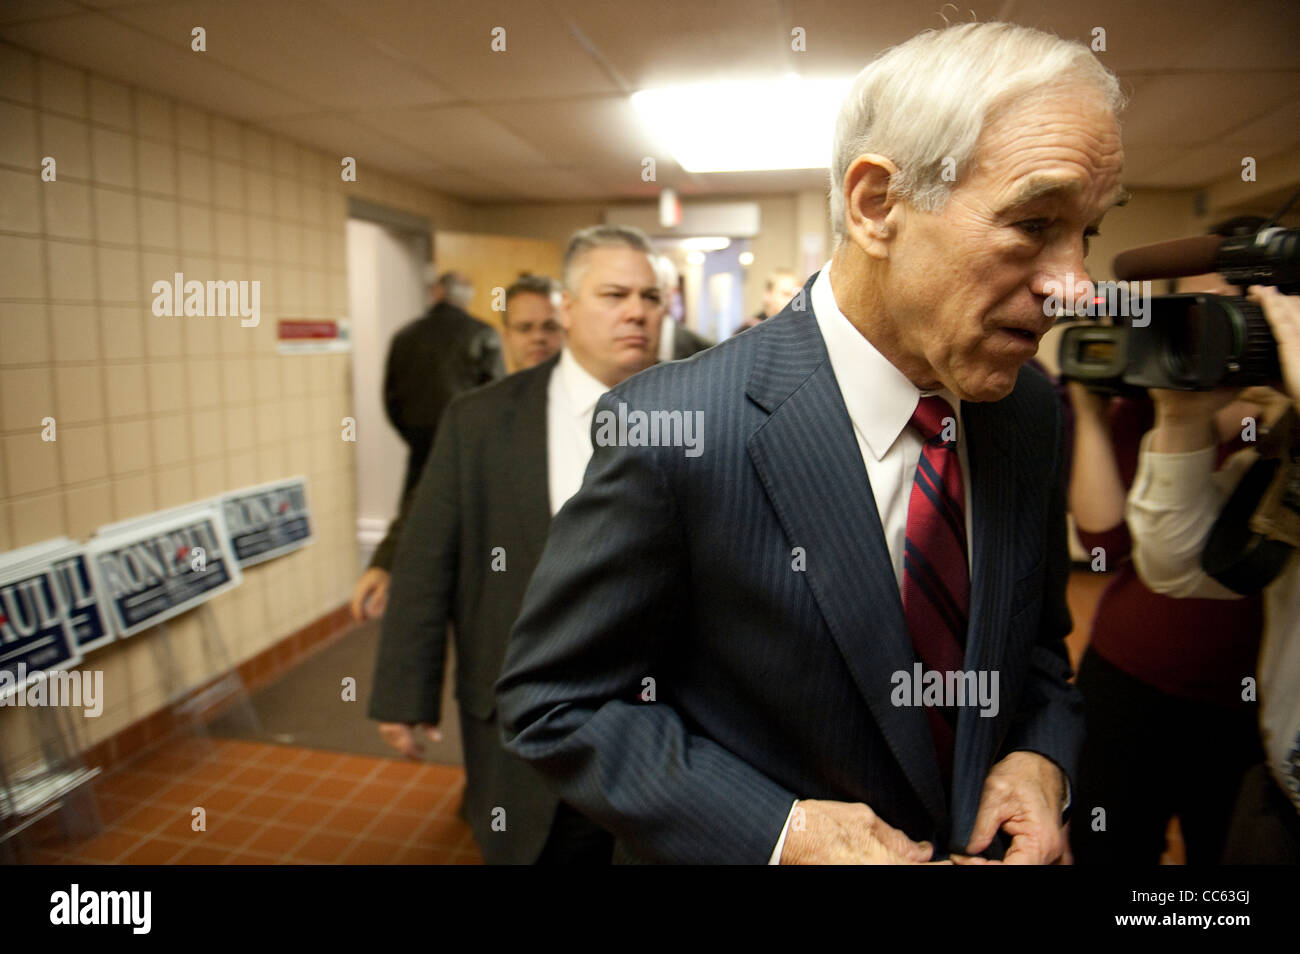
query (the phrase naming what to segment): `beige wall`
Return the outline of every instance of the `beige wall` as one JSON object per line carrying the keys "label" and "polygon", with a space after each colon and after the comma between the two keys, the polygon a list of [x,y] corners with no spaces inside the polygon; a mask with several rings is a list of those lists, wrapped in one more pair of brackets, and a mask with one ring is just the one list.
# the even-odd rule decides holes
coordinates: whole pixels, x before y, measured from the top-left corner
{"label": "beige wall", "polygon": [[[348,310],[344,241],[347,197],[357,196],[430,219],[437,228],[463,229],[473,219],[467,205],[361,166],[356,184],[341,182],[339,158],[0,43],[0,552],[62,534],[84,540],[100,525],[266,480],[302,473],[308,477],[316,544],[248,571],[242,586],[211,601],[235,662],[244,660],[345,601],[356,577],[354,444],[341,440],[340,420],[351,411],[350,355],[279,357],[274,344],[280,316],[344,316]],[[97,742],[163,705],[163,684],[155,653],[163,636],[155,629],[90,654],[85,667],[105,670],[105,713],[85,723],[88,744]],[[151,284],[178,271],[188,278],[261,281],[261,325],[245,329],[237,318],[154,317]],[[198,622],[192,612],[170,623],[171,640],[188,681],[215,674],[198,653]],[[24,712],[0,709],[0,744],[9,758],[32,751]],[[56,158],[57,182],[42,182],[38,172],[43,155]],[[41,441],[41,419],[57,421],[57,442]]]}

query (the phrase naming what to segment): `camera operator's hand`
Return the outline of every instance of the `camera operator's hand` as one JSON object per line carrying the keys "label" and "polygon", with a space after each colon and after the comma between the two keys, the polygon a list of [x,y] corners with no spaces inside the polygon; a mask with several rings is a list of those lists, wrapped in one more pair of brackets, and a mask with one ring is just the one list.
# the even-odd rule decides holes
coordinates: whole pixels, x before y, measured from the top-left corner
{"label": "camera operator's hand", "polygon": [[1238,396],[1239,389],[1226,388],[1209,391],[1190,391],[1149,389],[1155,408],[1155,426],[1149,449],[1153,453],[1181,453],[1197,451],[1217,444],[1219,440],[1215,416]]}
{"label": "camera operator's hand", "polygon": [[1260,305],[1277,341],[1286,389],[1293,401],[1300,402],[1300,296],[1283,295],[1273,286],[1249,286],[1247,298]]}

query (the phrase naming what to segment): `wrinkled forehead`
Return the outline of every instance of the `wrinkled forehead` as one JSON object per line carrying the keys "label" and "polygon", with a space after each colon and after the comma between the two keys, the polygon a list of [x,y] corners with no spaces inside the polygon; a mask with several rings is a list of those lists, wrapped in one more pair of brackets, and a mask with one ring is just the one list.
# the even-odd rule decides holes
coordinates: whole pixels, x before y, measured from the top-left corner
{"label": "wrinkled forehead", "polygon": [[990,205],[999,213],[1034,207],[1086,207],[1097,216],[1131,198],[1119,182],[1124,163],[1118,123],[1113,113],[1096,97],[1058,93],[1054,96],[1040,96],[1009,111],[1000,112],[982,131],[967,184],[984,192]]}

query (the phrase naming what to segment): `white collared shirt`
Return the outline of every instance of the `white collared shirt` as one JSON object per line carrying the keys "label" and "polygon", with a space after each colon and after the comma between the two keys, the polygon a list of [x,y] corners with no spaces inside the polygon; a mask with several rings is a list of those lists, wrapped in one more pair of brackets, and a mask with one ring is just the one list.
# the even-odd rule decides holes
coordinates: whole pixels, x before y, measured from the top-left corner
{"label": "white collared shirt", "polygon": [[609,388],[582,367],[566,345],[548,383],[547,406],[548,490],[551,516],[555,515],[565,502],[578,491],[593,451],[591,440],[591,425],[597,401]]}
{"label": "white collared shirt", "polygon": [[821,270],[811,289],[811,302],[858,444],[877,507],[894,570],[896,583],[901,591],[908,505],[923,442],[921,435],[908,425],[921,397],[937,393],[951,405],[956,424],[957,448],[962,474],[968,558],[970,566],[972,531],[971,492],[967,445],[961,421],[961,402],[948,389],[922,392],[859,332],[837,306],[830,280],[830,262]]}
{"label": "white collared shirt", "polygon": [[669,315],[665,315],[661,322],[659,343],[658,360],[664,362],[673,360],[675,339],[676,321]]}

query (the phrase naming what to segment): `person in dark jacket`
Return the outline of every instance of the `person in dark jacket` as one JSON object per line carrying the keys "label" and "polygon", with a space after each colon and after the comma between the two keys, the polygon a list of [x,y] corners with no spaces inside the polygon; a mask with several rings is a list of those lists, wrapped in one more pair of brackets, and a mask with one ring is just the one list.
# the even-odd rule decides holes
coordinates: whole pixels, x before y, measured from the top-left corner
{"label": "person in dark jacket", "polygon": [[398,513],[354,590],[351,610],[356,621],[382,614],[400,526],[433,443],[439,418],[454,395],[505,376],[500,337],[494,328],[464,311],[473,295],[472,285],[464,275],[449,270],[439,277],[432,290],[430,306],[425,314],[402,327],[393,337],[387,358],[384,381],[384,406],[390,421],[408,446],[408,460]]}

